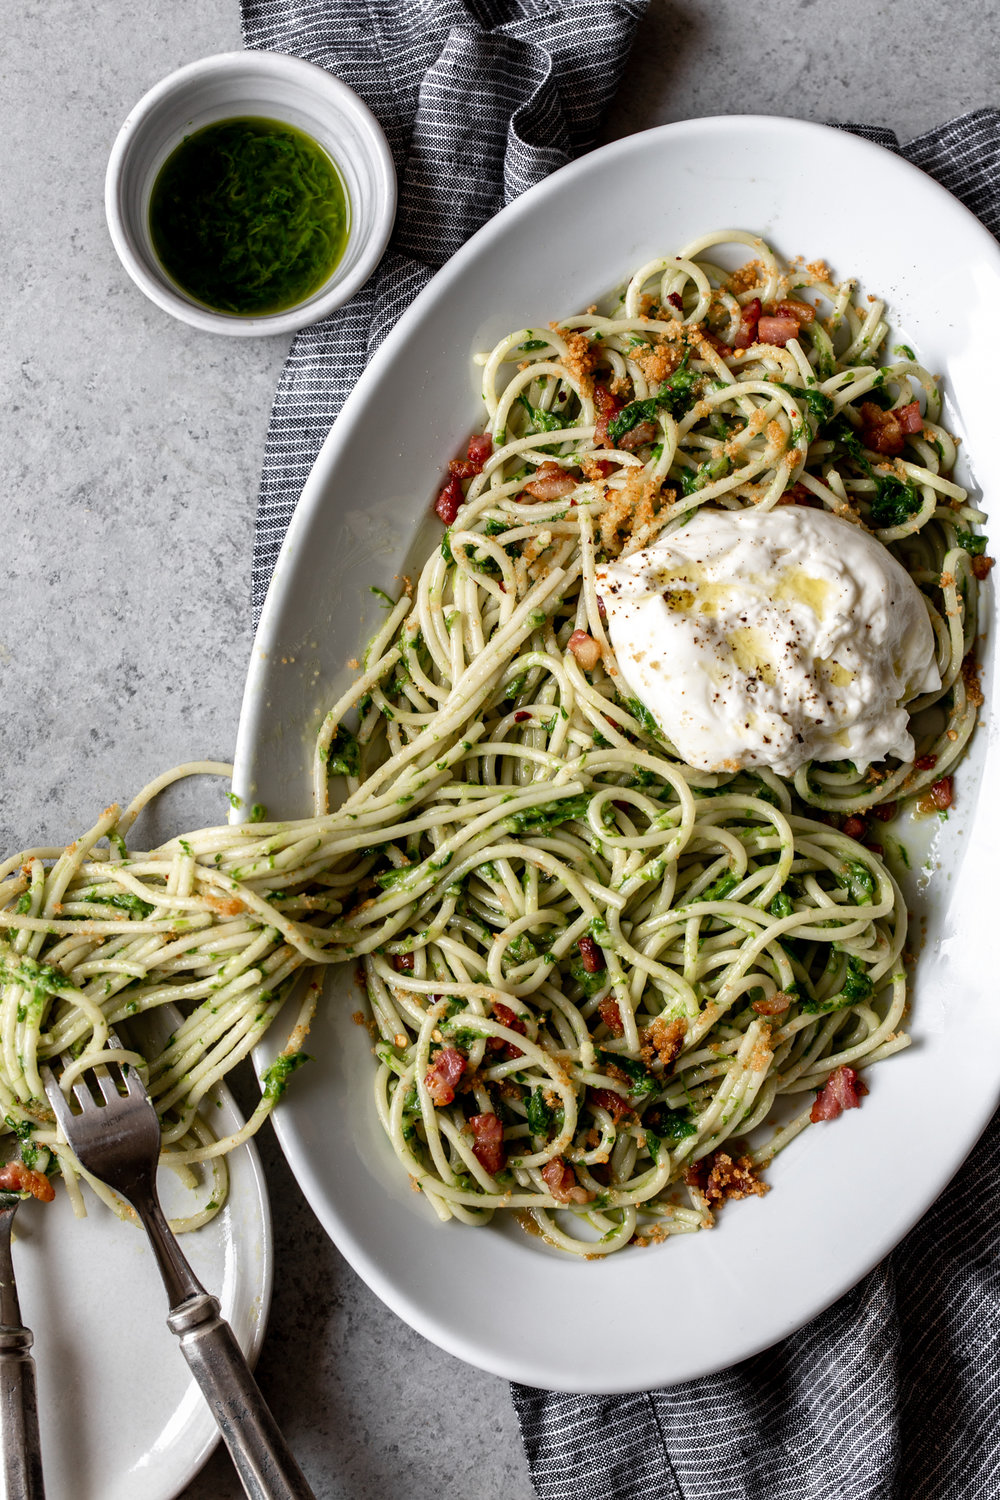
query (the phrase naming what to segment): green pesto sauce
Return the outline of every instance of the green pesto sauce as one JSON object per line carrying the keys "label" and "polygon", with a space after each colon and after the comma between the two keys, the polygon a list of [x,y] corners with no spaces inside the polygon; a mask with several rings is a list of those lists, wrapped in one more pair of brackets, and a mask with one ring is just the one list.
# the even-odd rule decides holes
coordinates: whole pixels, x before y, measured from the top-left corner
{"label": "green pesto sauce", "polygon": [[187,294],[215,310],[241,315],[259,315],[283,311],[307,299],[324,284],[342,257],[350,225],[347,195],[334,163],[318,143],[296,128],[272,119],[249,117],[219,121],[188,136],[167,159],[156,178],[150,200],[149,223],[153,247],[165,270]]}

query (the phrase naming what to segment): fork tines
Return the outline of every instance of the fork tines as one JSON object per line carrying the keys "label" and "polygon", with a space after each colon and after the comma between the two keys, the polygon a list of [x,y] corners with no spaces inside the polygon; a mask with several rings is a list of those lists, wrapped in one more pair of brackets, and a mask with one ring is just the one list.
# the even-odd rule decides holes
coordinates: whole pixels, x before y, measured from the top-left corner
{"label": "fork tines", "polygon": [[113,1060],[90,1065],[70,1087],[70,1091],[80,1110],[74,1111],[70,1101],[49,1065],[43,1063],[40,1072],[48,1099],[58,1119],[65,1125],[65,1117],[74,1118],[77,1114],[101,1108],[126,1098],[140,1100],[148,1097],[137,1069],[132,1065]]}

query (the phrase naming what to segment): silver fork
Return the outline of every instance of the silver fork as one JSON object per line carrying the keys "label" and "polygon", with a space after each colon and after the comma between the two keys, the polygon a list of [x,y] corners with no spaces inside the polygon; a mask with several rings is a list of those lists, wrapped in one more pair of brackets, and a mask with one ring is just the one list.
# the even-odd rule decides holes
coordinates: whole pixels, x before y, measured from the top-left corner
{"label": "silver fork", "polygon": [[2,1456],[0,1463],[0,1495],[6,1500],[44,1500],[34,1363],[30,1353],[32,1334],[22,1325],[11,1256],[11,1232],[14,1215],[21,1200],[17,1192],[0,1191],[0,1424],[3,1433]]}
{"label": "silver fork", "polygon": [[99,1102],[81,1077],[71,1088],[78,1107],[75,1111],[49,1068],[41,1068],[46,1094],[69,1145],[86,1170],[115,1190],[133,1206],[146,1229],[168,1296],[170,1309],[167,1322],[204,1394],[250,1500],[316,1500],[264,1400],[228,1322],[221,1317],[218,1301],[201,1286],[183,1255],[159,1205],[155,1178],[160,1146],[159,1119],[136,1070],[111,1063],[90,1069],[104,1102]]}

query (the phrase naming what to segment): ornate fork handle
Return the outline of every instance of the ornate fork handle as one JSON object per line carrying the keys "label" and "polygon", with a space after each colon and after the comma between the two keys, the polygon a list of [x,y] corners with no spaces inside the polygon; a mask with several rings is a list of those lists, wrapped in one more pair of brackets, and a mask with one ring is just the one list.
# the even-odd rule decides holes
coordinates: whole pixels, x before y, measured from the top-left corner
{"label": "ornate fork handle", "polygon": [[178,1338],[183,1353],[209,1405],[248,1496],[253,1500],[316,1500],[267,1405],[228,1322],[221,1317],[218,1300],[202,1288],[179,1247],[156,1200],[138,1190],[130,1199],[148,1234],[171,1304],[167,1325]]}
{"label": "ornate fork handle", "polygon": [[44,1500],[34,1361],[29,1352],[33,1342],[32,1335],[22,1324],[13,1271],[10,1243],[11,1227],[17,1200],[11,1206],[0,1205],[0,1426],[3,1436],[0,1464],[0,1500]]}

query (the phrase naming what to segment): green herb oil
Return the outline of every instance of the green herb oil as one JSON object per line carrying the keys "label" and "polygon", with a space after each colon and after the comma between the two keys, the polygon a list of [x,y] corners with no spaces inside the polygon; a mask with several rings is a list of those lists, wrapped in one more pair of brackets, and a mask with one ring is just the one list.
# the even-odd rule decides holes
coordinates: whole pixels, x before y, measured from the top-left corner
{"label": "green herb oil", "polygon": [[148,219],[154,249],[165,270],[187,294],[217,311],[246,315],[276,313],[304,301],[323,285],[342,257],[350,224],[346,191],[332,160],[313,139],[290,125],[264,118],[238,118],[212,124],[188,136],[167,159],[154,182]]}

